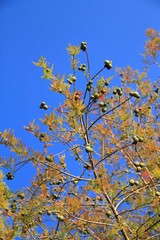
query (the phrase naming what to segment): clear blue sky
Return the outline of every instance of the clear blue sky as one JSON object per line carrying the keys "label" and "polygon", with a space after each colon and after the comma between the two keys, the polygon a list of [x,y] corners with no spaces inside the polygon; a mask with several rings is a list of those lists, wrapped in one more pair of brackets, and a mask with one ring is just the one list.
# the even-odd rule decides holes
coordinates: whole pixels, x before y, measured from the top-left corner
{"label": "clear blue sky", "polygon": [[[49,84],[44,80],[40,78],[42,72],[32,64],[32,61],[37,61],[41,55],[46,57],[49,61],[55,65],[55,73],[69,73],[69,60],[66,50],[68,43],[79,45],[82,40],[88,42],[88,49],[91,62],[91,71],[93,74],[102,67],[104,60],[108,58],[112,60],[114,66],[124,67],[128,65],[134,68],[142,68],[142,58],[140,54],[143,53],[143,47],[146,40],[144,31],[148,28],[154,28],[160,31],[160,0],[83,0],[79,1],[69,0],[0,0],[0,51],[0,100],[1,106],[0,131],[10,128],[15,130],[15,135],[22,138],[30,147],[33,143],[35,147],[37,142],[30,134],[23,129],[23,126],[33,119],[37,120],[45,113],[38,107],[43,100],[55,107],[58,103],[58,99],[54,97],[54,94],[48,90]],[[6,151],[1,147],[0,154],[4,156]],[[21,176],[17,174],[17,179],[21,179]],[[28,171],[25,178],[29,177]]]}

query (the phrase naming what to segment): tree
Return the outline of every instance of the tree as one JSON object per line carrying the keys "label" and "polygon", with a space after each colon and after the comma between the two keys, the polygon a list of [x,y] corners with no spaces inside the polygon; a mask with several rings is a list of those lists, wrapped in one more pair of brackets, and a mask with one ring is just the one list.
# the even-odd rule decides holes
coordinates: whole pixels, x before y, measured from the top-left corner
{"label": "tree", "polygon": [[[112,65],[112,61],[106,59],[102,68],[92,77],[90,73],[90,63],[86,42],[82,42],[80,46],[69,45],[67,49],[70,59],[72,73],[67,77],[53,74],[53,66],[49,65],[45,58],[41,57],[39,61],[33,64],[42,68],[44,78],[50,82],[50,89],[64,102],[56,108],[44,102],[40,103],[40,108],[46,113],[38,125],[33,121],[24,128],[40,141],[42,148],[38,150],[28,147],[9,130],[0,133],[0,143],[6,146],[12,153],[8,159],[1,158],[1,166],[5,169],[10,169],[6,174],[6,179],[14,181],[14,176],[21,167],[25,168],[26,164],[31,164],[36,170],[36,174],[32,180],[32,184],[22,191],[14,191],[7,188],[1,178],[1,210],[2,216],[0,220],[1,228],[0,233],[1,239],[10,240],[18,236],[22,239],[107,239],[123,239],[127,240],[150,239],[160,239],[160,211],[159,207],[160,197],[160,171],[159,146],[158,119],[159,115],[158,104],[158,81],[152,82],[147,74],[152,64],[156,64],[159,69],[158,56],[160,49],[160,34],[152,29],[148,29],[146,33],[148,40],[145,46],[144,61],[145,67],[143,72],[127,67],[122,69],[116,67],[114,76],[109,75]],[[81,53],[86,55],[86,63],[79,63],[77,55]],[[79,79],[84,78],[83,90],[79,90]],[[105,76],[99,76],[103,70]],[[45,126],[45,132],[40,129]],[[117,81],[116,87],[112,84]],[[60,150],[57,154],[56,149]]]}

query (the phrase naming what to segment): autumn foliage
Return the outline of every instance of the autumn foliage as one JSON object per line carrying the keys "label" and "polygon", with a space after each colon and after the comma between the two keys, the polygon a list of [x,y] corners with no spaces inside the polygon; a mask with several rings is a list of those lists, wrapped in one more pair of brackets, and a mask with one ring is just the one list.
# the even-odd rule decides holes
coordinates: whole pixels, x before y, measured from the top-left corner
{"label": "autumn foliage", "polygon": [[[70,58],[71,72],[68,76],[55,74],[53,64],[51,67],[44,57],[34,64],[43,70],[43,76],[50,84],[50,90],[54,92],[53,96],[59,96],[60,101],[59,106],[51,106],[46,102],[40,102],[40,109],[44,112],[44,116],[38,124],[32,121],[24,128],[36,138],[41,143],[41,149],[28,148],[20,139],[15,137],[13,132],[9,130],[0,133],[0,143],[8,148],[11,153],[9,158],[1,156],[1,166],[7,181],[14,181],[18,170],[30,163],[36,170],[36,174],[27,188],[20,191],[13,191],[7,187],[3,181],[3,174],[0,172],[0,206],[1,210],[0,225],[0,239],[7,240],[15,239],[18,235],[22,239],[42,239],[46,240],[59,239],[92,239],[107,240],[124,239],[128,240],[149,239],[160,239],[160,181],[159,134],[159,111],[158,100],[159,88],[157,79],[149,79],[148,70],[152,63],[159,67],[158,58],[160,51],[160,34],[152,29],[147,29],[146,34],[147,38],[144,55],[144,71],[133,70],[129,65],[125,69],[117,68],[110,71],[112,64],[112,60],[104,60],[102,67],[95,75],[91,76],[90,63],[86,42],[82,42],[80,46],[69,45],[67,49]],[[82,53],[86,55],[86,63],[81,63],[79,59]],[[81,86],[78,82],[81,78]]]}

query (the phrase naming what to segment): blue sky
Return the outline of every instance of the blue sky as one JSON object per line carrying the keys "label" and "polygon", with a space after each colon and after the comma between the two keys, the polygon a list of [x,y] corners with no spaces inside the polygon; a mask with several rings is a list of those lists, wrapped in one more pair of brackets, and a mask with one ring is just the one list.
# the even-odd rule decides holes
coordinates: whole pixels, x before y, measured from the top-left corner
{"label": "blue sky", "polygon": [[[124,67],[128,65],[134,68],[142,68],[142,56],[144,44],[146,40],[145,35],[146,28],[151,28],[160,29],[160,4],[158,0],[98,0],[83,0],[79,1],[71,0],[64,1],[46,0],[0,0],[0,70],[1,75],[0,86],[0,98],[1,108],[0,131],[10,128],[14,130],[16,136],[21,138],[30,146],[37,146],[37,141],[27,132],[22,128],[30,121],[43,116],[44,112],[39,109],[40,102],[44,101],[55,107],[58,103],[58,99],[48,90],[49,84],[44,80],[40,78],[42,72],[33,65],[32,61],[37,61],[41,55],[46,57],[48,61],[54,64],[54,72],[69,73],[69,58],[67,54],[66,49],[69,43],[77,45],[84,41],[88,42],[88,48],[91,64],[91,73],[93,74],[101,68],[105,59],[112,59],[114,67]],[[2,147],[0,150],[1,157],[7,153]],[[30,175],[27,170],[26,177]]]}

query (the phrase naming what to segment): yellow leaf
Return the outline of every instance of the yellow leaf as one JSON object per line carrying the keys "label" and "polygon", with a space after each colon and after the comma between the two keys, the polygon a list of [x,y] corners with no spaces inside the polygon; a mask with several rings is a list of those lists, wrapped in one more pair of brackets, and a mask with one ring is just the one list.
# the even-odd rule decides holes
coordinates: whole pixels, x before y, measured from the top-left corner
{"label": "yellow leaf", "polygon": [[76,56],[80,51],[80,47],[79,46],[71,45],[69,44],[68,48],[67,49],[69,55],[71,55]]}
{"label": "yellow leaf", "polygon": [[38,62],[33,62],[34,65],[39,66],[43,68],[47,67],[47,64],[45,60],[47,59],[41,56]]}

